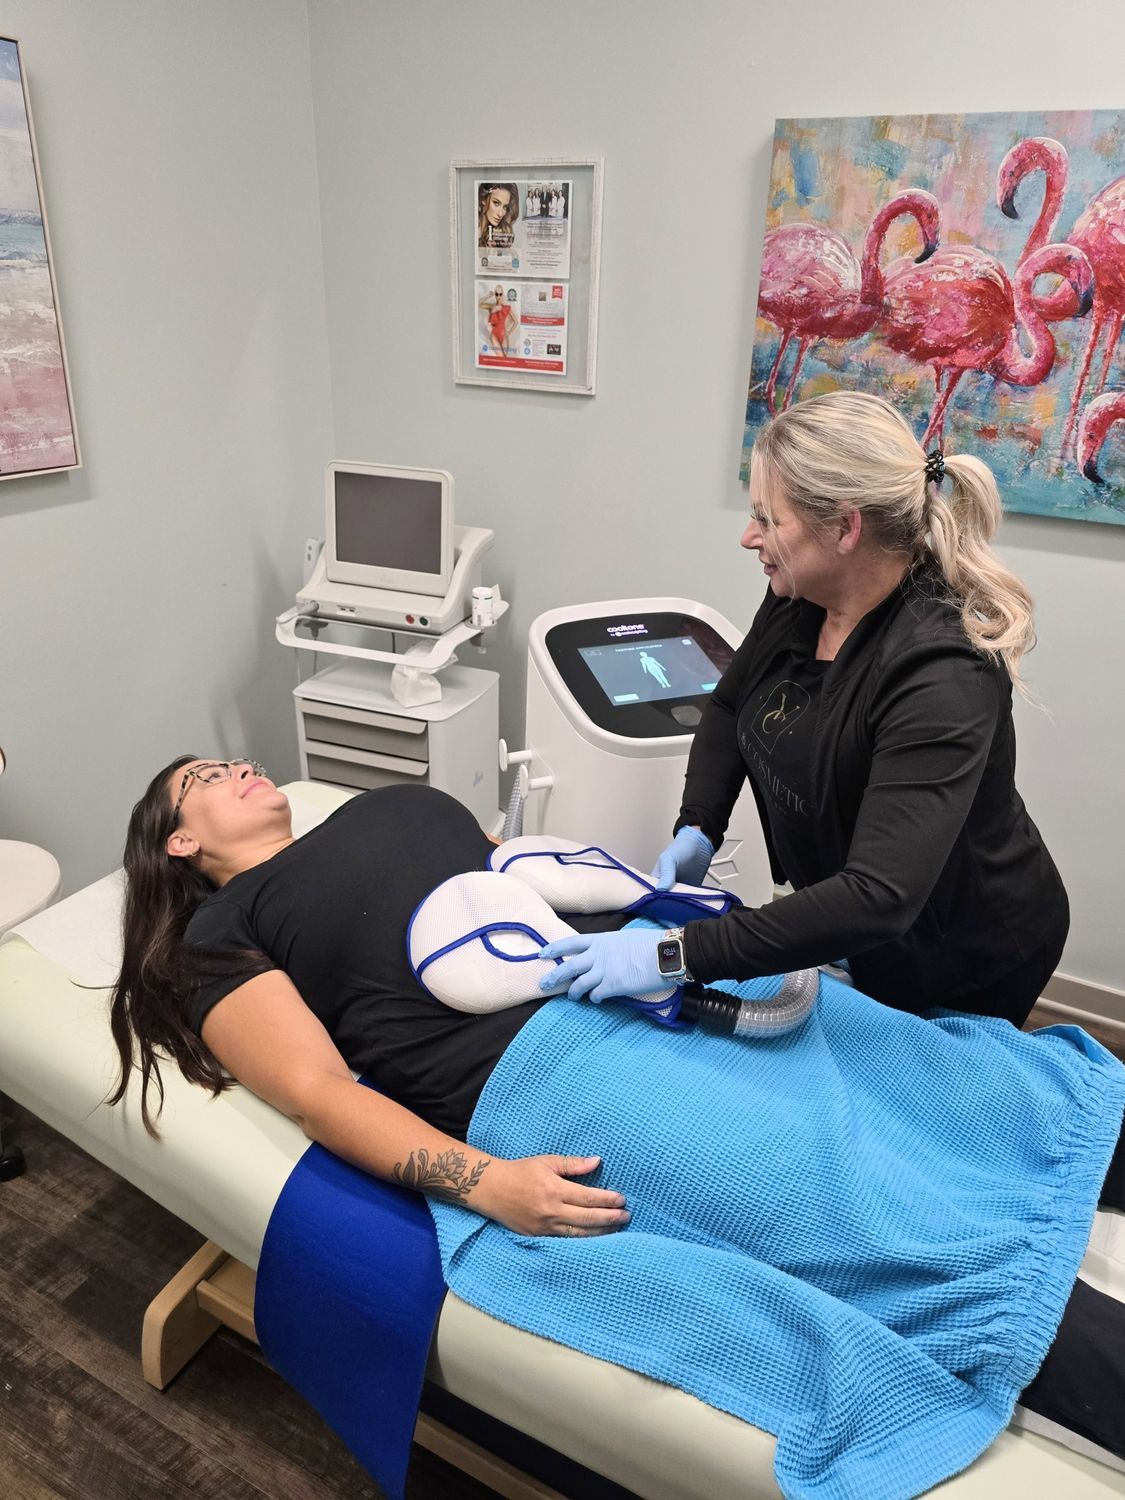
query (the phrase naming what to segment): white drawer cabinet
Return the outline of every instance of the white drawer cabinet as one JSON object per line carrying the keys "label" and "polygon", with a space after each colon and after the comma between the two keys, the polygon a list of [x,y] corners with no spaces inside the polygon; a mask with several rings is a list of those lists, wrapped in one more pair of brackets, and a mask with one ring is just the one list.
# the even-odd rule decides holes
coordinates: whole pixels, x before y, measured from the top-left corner
{"label": "white drawer cabinet", "polygon": [[302,777],[358,791],[403,782],[431,785],[456,797],[471,810],[483,827],[491,831],[498,819],[498,676],[493,672],[456,665],[441,671],[442,700],[410,709],[398,703],[390,693],[391,666],[350,661],[331,665],[298,685],[294,692]]}

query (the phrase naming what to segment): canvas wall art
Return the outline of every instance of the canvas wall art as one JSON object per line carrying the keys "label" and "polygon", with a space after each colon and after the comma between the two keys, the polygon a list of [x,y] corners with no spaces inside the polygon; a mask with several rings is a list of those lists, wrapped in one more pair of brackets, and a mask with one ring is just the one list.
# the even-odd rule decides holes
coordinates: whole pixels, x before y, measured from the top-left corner
{"label": "canvas wall art", "polygon": [[0,479],[75,468],[80,462],[34,142],[18,43],[0,37]]}
{"label": "canvas wall art", "polygon": [[1125,525],[1125,364],[1121,338],[1125,309],[1125,111],[779,120],[776,124],[741,472],[747,478],[750,449],[760,424],[793,401],[842,387],[870,389],[896,402],[926,447],[976,453],[994,468],[1007,510]]}

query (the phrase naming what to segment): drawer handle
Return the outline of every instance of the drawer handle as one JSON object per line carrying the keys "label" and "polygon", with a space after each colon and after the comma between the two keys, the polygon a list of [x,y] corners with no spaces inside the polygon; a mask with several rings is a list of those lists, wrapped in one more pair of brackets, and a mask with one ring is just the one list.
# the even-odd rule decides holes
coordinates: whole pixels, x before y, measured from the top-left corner
{"label": "drawer handle", "polygon": [[337,761],[381,769],[408,776],[424,777],[428,771],[428,762],[409,759],[368,751],[337,746],[329,743],[309,740],[306,745],[307,754]]}
{"label": "drawer handle", "polygon": [[339,706],[314,700],[299,700],[302,714],[306,717],[327,717],[359,725],[412,735],[424,734],[427,726],[426,721],[394,717],[367,710],[343,708]]}

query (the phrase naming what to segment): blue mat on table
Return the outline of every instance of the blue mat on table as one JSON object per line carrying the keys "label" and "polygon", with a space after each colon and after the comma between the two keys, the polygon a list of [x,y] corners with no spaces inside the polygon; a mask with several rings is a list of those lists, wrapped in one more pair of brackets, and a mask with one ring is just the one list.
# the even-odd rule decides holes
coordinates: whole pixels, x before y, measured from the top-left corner
{"label": "blue mat on table", "polygon": [[261,1347],[274,1368],[325,1418],[392,1500],[402,1497],[430,1343],[446,1289],[432,1220],[425,1200],[419,1193],[380,1181],[312,1144],[291,1172],[269,1220],[258,1271],[255,1296],[255,1324]]}

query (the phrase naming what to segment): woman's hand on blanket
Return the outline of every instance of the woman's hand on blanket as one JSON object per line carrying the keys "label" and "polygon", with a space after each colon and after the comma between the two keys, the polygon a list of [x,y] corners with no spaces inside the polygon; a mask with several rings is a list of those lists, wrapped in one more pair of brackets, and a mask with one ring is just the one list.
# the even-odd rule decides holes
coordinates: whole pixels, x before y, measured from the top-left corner
{"label": "woman's hand on blanket", "polygon": [[565,959],[555,970],[540,981],[540,989],[549,994],[565,994],[572,999],[587,997],[596,1003],[615,997],[633,997],[668,991],[672,987],[659,971],[657,960],[657,931],[645,929],[571,936],[553,941],[540,950],[540,958]]}
{"label": "woman's hand on blanket", "polygon": [[493,1159],[473,1195],[472,1207],[519,1234],[582,1237],[609,1233],[626,1226],[630,1216],[621,1193],[585,1185],[571,1179],[588,1175],[598,1167],[601,1158],[554,1155],[543,1155],[512,1160]]}
{"label": "woman's hand on blanket", "polygon": [[651,874],[658,890],[668,890],[678,881],[697,886],[702,884],[714,853],[714,847],[698,827],[686,825],[679,829],[672,842],[662,851]]}

